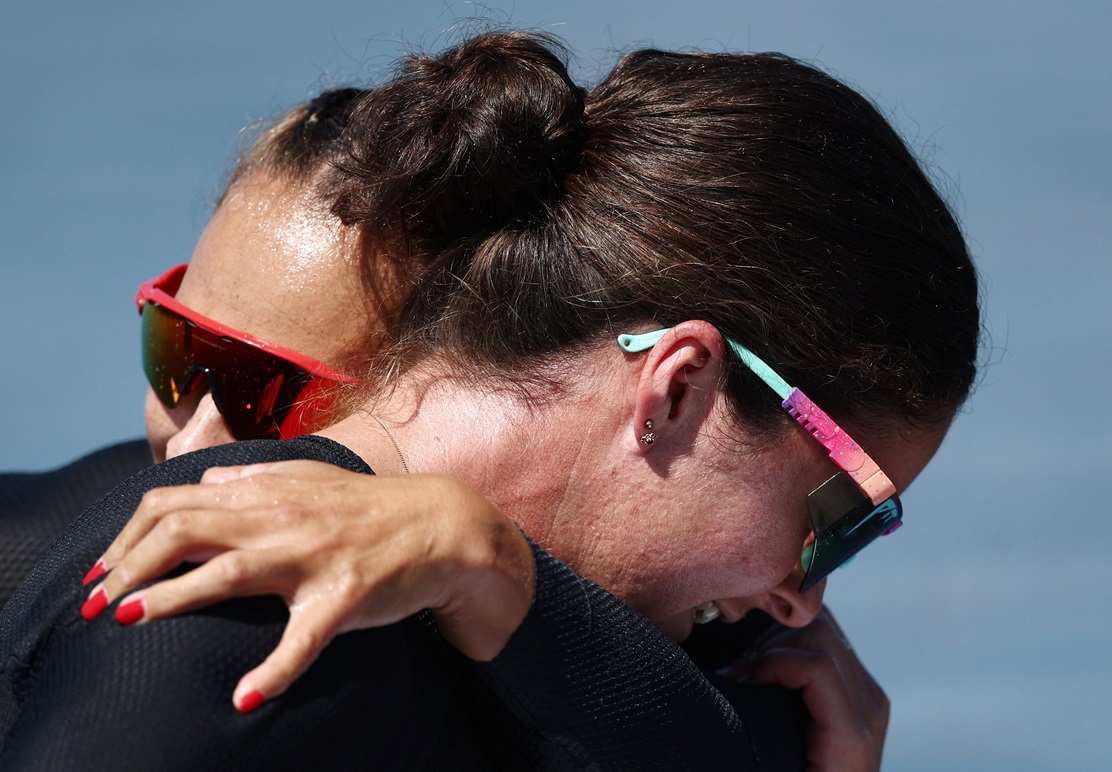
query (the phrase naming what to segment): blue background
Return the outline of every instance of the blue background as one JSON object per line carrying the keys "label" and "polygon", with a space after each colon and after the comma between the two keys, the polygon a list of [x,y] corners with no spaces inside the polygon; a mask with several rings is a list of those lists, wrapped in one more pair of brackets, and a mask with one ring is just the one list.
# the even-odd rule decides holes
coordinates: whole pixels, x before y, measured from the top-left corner
{"label": "blue background", "polygon": [[1107,460],[1112,220],[1112,5],[1102,0],[1031,2],[631,2],[400,3],[396,2],[8,2],[0,5],[0,351],[0,469],[56,466],[109,441],[141,435],[144,382],[139,369],[134,291],[140,282],[189,256],[236,151],[238,130],[328,86],[378,76],[407,46],[440,49],[473,17],[552,31],[569,41],[579,82],[590,84],[624,50],[645,45],[716,50],[778,50],[815,62],[874,97],[929,167],[964,223],[983,276],[988,330],[983,381],[934,463],[906,496],[907,524],[899,536],[868,552],[831,582],[828,598],[864,659],[894,700],[886,770],[986,770],[1103,769],[1112,753],[1112,607]]}

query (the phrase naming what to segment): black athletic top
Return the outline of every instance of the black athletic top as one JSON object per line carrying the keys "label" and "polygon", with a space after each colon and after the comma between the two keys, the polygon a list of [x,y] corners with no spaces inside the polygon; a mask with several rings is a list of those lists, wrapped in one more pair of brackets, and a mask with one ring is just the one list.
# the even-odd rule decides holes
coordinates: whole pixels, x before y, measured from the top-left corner
{"label": "black athletic top", "polygon": [[73,519],[125,479],[153,463],[147,440],[139,439],[100,449],[60,468],[44,472],[0,473],[0,608],[24,577],[36,560]]}
{"label": "black athletic top", "polygon": [[[763,701],[769,690],[742,690],[737,713],[679,648],[638,613],[536,547],[537,591],[533,607],[500,656],[485,666],[472,663],[438,638],[428,615],[418,615],[391,626],[341,635],[289,691],[244,717],[233,709],[230,694],[239,678],[274,649],[288,617],[283,603],[274,597],[233,600],[183,616],[130,628],[119,627],[108,612],[87,623],[78,614],[86,595],[80,579],[130,517],[143,493],[151,488],[197,482],[207,467],[306,458],[365,473],[372,471],[346,447],[312,435],[284,442],[262,441],[226,445],[179,457],[135,475],[78,518],[43,557],[0,614],[0,769],[303,769],[316,765],[326,769],[787,769],[800,764],[802,747],[792,715],[771,719],[784,703]],[[752,741],[738,714],[758,713],[787,732]]]}

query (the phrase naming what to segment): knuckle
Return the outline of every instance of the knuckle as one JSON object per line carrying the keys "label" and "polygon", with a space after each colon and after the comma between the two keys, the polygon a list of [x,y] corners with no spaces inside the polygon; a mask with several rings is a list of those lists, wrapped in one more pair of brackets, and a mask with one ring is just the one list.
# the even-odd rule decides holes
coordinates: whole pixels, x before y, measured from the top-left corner
{"label": "knuckle", "polygon": [[122,592],[134,586],[134,581],[131,567],[125,560],[116,566],[109,575],[104,584],[109,593],[113,597]]}
{"label": "knuckle", "polygon": [[290,649],[298,660],[303,661],[313,658],[324,646],[327,641],[325,635],[320,631],[310,628],[304,628],[291,635],[288,642]]}
{"label": "knuckle", "polygon": [[240,553],[226,553],[218,563],[220,574],[219,580],[222,585],[233,592],[244,588],[250,581],[252,574],[247,559]]}
{"label": "knuckle", "polygon": [[366,578],[356,566],[348,566],[338,573],[333,584],[333,595],[342,605],[349,608],[357,604],[362,596]]}
{"label": "knuckle", "polygon": [[188,541],[196,524],[195,518],[191,513],[178,511],[166,516],[159,523],[158,528],[162,535],[174,544],[180,544]]}
{"label": "knuckle", "polygon": [[305,513],[305,509],[298,504],[286,499],[274,499],[270,508],[269,515],[272,519],[276,527],[281,528],[293,526],[298,524],[304,519]]}
{"label": "knuckle", "polygon": [[819,675],[826,679],[841,678],[841,671],[837,662],[829,653],[823,652],[818,652],[810,659],[811,665]]}
{"label": "knuckle", "polygon": [[144,493],[141,499],[139,507],[139,511],[149,515],[157,514],[166,508],[167,489],[163,488],[154,488]]}

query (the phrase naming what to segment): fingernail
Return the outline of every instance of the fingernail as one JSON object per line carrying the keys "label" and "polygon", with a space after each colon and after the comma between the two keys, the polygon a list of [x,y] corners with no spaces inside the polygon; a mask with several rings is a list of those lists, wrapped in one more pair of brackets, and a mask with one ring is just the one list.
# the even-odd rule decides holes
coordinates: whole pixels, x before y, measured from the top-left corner
{"label": "fingernail", "polygon": [[81,615],[86,620],[91,620],[97,616],[108,604],[108,600],[106,591],[103,586],[96,589],[90,596],[83,605],[81,609]]}
{"label": "fingernail", "polygon": [[107,572],[106,564],[102,558],[88,571],[82,582],[84,586],[87,586],[98,579]]}
{"label": "fingernail", "polygon": [[237,710],[242,714],[246,714],[250,713],[259,707],[265,700],[263,693],[258,690],[253,690],[244,695],[236,706]]}
{"label": "fingernail", "polygon": [[135,598],[119,605],[115,612],[115,617],[118,623],[125,626],[142,621],[145,615],[145,607],[143,598]]}

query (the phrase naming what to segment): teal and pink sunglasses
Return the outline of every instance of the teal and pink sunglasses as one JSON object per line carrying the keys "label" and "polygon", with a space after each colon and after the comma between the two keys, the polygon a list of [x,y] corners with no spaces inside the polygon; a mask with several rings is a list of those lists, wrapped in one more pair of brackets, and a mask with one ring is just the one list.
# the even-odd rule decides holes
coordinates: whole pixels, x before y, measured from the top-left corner
{"label": "teal and pink sunglasses", "polygon": [[[892,533],[902,524],[902,506],[890,479],[857,443],[799,389],[792,387],[752,351],[727,336],[725,341],[734,354],[781,398],[784,410],[825,447],[840,471],[806,496],[815,540],[803,549],[801,562],[805,572],[799,591],[806,591],[839,567],[847,563],[859,552],[880,536]],[[618,344],[627,353],[636,353],[651,349],[671,327],[636,335],[618,335]]]}

